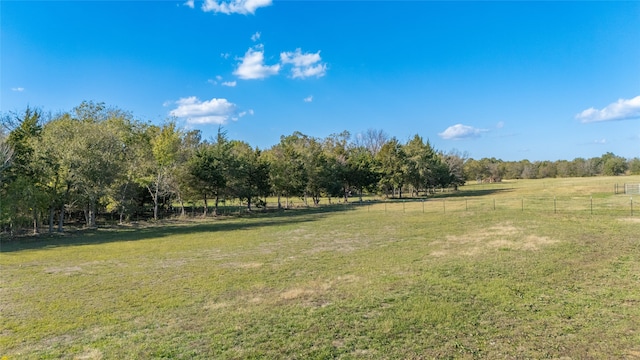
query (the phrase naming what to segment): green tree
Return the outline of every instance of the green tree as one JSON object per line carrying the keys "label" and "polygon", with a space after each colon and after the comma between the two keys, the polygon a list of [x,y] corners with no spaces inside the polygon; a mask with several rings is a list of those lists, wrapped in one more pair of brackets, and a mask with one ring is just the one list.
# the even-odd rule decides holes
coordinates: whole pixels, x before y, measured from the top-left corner
{"label": "green tree", "polygon": [[172,180],[173,171],[177,166],[178,158],[181,148],[183,134],[177,127],[175,121],[168,121],[160,127],[149,127],[149,136],[150,146],[147,153],[147,161],[143,175],[139,179],[140,183],[147,189],[153,202],[153,213],[154,221],[158,219],[159,206],[164,197],[171,195],[171,188],[169,185]]}
{"label": "green tree", "polygon": [[285,207],[289,208],[289,198],[293,196],[303,196],[305,187],[307,180],[304,161],[302,155],[296,148],[297,137],[293,136],[281,136],[280,143],[263,153],[269,165],[270,170],[269,174],[272,191],[278,198],[278,208],[282,208],[281,197],[285,197],[286,204]]}
{"label": "green tree", "polygon": [[362,146],[350,148],[347,162],[348,176],[350,185],[357,191],[361,202],[362,201],[363,189],[372,190],[380,179],[379,174],[376,170],[378,166],[372,153]]}
{"label": "green tree", "polygon": [[252,201],[261,196],[265,197],[269,195],[270,190],[269,179],[269,167],[265,158],[261,157],[261,151],[258,149],[253,149],[247,143],[239,141],[232,141],[231,152],[233,156],[233,161],[230,173],[231,173],[230,184],[231,190],[234,195],[241,200],[246,200],[247,204],[247,209],[251,211]]}
{"label": "green tree", "polygon": [[634,158],[629,160],[628,165],[629,170],[632,175],[640,175],[640,158],[636,157]]}
{"label": "green tree", "polygon": [[628,165],[626,159],[609,152],[602,156],[602,174],[610,176],[615,176],[624,174],[628,170]]}
{"label": "green tree", "polygon": [[406,155],[401,144],[396,138],[393,138],[383,145],[376,156],[377,163],[379,164],[379,169],[381,176],[379,183],[380,187],[387,196],[390,191],[394,198],[397,190],[400,198],[402,197],[402,190],[406,177],[407,168]]}
{"label": "green tree", "polygon": [[13,151],[12,164],[4,178],[8,181],[7,193],[11,195],[5,200],[8,204],[7,213],[8,220],[12,229],[15,225],[20,226],[24,225],[26,218],[31,217],[34,233],[38,232],[40,214],[45,204],[44,194],[41,185],[42,175],[34,164],[34,144],[41,135],[43,115],[41,111],[27,107],[23,115],[12,114],[13,122],[17,124],[9,134],[6,143]]}
{"label": "green tree", "polygon": [[194,153],[187,163],[188,174],[190,188],[202,198],[204,202],[204,211],[203,216],[207,216],[208,212],[208,199],[212,197],[215,199],[214,206],[214,216],[217,216],[220,197],[225,195],[228,185],[229,176],[232,166],[231,161],[232,157],[231,152],[232,144],[226,139],[226,133],[219,128],[215,142],[202,144],[196,148]]}
{"label": "green tree", "polygon": [[441,154],[441,163],[445,166],[446,170],[446,182],[443,186],[453,186],[454,190],[458,190],[458,187],[465,184],[464,164],[467,158],[466,154],[461,154],[455,150],[450,152]]}

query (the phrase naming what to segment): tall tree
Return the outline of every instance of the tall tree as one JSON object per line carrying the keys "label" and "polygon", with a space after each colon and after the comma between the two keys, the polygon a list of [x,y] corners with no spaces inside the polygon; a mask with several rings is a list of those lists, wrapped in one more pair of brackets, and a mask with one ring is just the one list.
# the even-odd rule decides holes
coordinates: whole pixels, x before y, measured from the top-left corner
{"label": "tall tree", "polygon": [[379,170],[382,175],[379,184],[381,188],[388,196],[390,191],[395,198],[396,190],[397,190],[400,198],[402,197],[402,190],[406,177],[407,168],[406,155],[402,146],[396,138],[393,138],[384,144],[376,156],[376,159],[380,167]]}
{"label": "tall tree", "polygon": [[231,190],[234,195],[241,200],[247,200],[247,209],[251,211],[252,201],[256,198],[262,196],[266,197],[270,192],[269,177],[269,167],[265,158],[261,157],[261,151],[258,149],[253,149],[247,143],[238,141],[231,141],[232,146],[231,150],[233,157],[233,161],[230,173]]}
{"label": "tall tree", "polygon": [[269,173],[272,192],[278,197],[278,208],[282,208],[281,197],[285,197],[286,202],[285,207],[289,208],[289,198],[293,196],[303,196],[305,187],[307,180],[304,161],[301,154],[296,148],[296,142],[297,138],[293,136],[281,136],[280,143],[263,153],[269,164]]}
{"label": "tall tree", "polygon": [[375,170],[378,166],[373,155],[364,146],[350,148],[347,163],[348,175],[349,183],[358,193],[360,201],[362,201],[363,190],[367,189],[371,192],[380,179],[379,173]]}
{"label": "tall tree", "polygon": [[9,134],[6,142],[13,150],[12,160],[13,164],[6,177],[10,183],[7,192],[15,199],[7,199],[11,207],[9,211],[9,220],[12,226],[17,220],[25,218],[26,213],[30,213],[34,233],[38,233],[39,216],[45,203],[41,182],[42,175],[34,164],[34,144],[41,135],[43,115],[41,111],[27,107],[23,115],[13,115],[13,122],[17,124]]}
{"label": "tall tree", "polygon": [[180,151],[182,140],[182,132],[177,127],[175,121],[168,121],[160,127],[149,127],[149,133],[150,147],[147,153],[148,159],[143,175],[139,179],[142,185],[147,188],[153,202],[153,213],[154,221],[158,219],[159,206],[164,197],[171,194],[170,184],[173,170],[177,165],[178,155]]}
{"label": "tall tree", "polygon": [[454,190],[458,190],[458,187],[465,184],[464,163],[468,157],[467,154],[461,154],[457,151],[454,150],[447,153],[441,154],[442,163],[446,166],[447,176],[447,183],[441,185],[448,186],[453,186]]}

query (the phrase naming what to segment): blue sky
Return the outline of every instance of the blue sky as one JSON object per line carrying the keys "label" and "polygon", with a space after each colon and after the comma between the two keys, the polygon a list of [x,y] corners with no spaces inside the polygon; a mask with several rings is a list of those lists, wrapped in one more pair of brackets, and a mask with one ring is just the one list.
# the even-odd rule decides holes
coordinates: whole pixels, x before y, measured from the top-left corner
{"label": "blue sky", "polygon": [[296,130],[318,138],[348,130],[354,137],[370,128],[382,130],[404,142],[418,132],[438,150],[467,152],[473,158],[494,157],[506,160],[555,160],[599,156],[608,151],[628,158],[640,156],[640,2],[567,2],[297,1],[247,0],[223,1],[1,1],[0,110],[5,113],[35,106],[53,114],[70,110],[86,99],[131,111],[137,119],[159,124],[174,116],[183,127],[201,129],[205,138],[211,137],[221,123],[231,137],[265,149]]}

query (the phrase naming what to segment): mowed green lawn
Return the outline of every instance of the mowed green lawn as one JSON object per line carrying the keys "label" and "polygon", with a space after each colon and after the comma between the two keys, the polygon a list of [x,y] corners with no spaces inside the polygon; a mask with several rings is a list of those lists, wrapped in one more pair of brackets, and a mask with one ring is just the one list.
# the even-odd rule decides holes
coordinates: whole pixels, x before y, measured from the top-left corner
{"label": "mowed green lawn", "polygon": [[[2,243],[0,258],[0,357],[11,359],[135,359],[146,358],[211,359],[284,358],[288,359],[533,358],[640,358],[640,195],[637,215],[630,216],[629,195],[613,195],[613,183],[640,182],[640,177],[521,181],[463,187],[461,192],[422,202],[397,203],[324,207],[232,218],[196,220],[139,228],[102,229],[54,238]],[[592,216],[585,200],[593,197],[601,205]],[[567,201],[554,212],[553,196]],[[540,200],[540,208],[527,207],[533,196]],[[612,204],[620,204],[622,210],[607,211]]]}

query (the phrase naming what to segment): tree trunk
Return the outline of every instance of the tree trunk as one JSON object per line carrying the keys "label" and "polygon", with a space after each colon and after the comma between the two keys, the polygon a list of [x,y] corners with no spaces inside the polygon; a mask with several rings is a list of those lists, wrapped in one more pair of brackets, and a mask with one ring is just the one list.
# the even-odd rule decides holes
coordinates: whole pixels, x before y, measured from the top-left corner
{"label": "tree trunk", "polygon": [[179,216],[184,217],[186,216],[184,202],[181,196],[179,200],[181,209],[181,215]]}
{"label": "tree trunk", "polygon": [[204,208],[203,217],[206,217],[208,212],[208,203],[206,194],[204,194]]}
{"label": "tree trunk", "polygon": [[154,207],[153,212],[154,220],[158,221],[158,194],[157,189],[156,191],[153,195]]}
{"label": "tree trunk", "polygon": [[89,220],[88,224],[90,228],[95,228],[96,226],[96,202],[92,200],[88,207],[88,220]]}
{"label": "tree trunk", "polygon": [[55,209],[52,205],[49,210],[49,226],[48,233],[51,234],[53,233],[54,222],[55,220]]}
{"label": "tree trunk", "polygon": [[38,224],[37,220],[38,220],[37,216],[37,212],[34,206],[33,213],[33,234],[36,235],[38,234]]}
{"label": "tree trunk", "polygon": [[277,197],[278,209],[280,210],[282,208],[281,203],[281,196],[279,193]]}
{"label": "tree trunk", "polygon": [[63,232],[64,214],[64,205],[65,204],[61,205],[58,216],[58,232]]}
{"label": "tree trunk", "polygon": [[218,216],[219,200],[219,195],[216,193],[215,199],[214,210],[213,216],[216,217]]}
{"label": "tree trunk", "polygon": [[248,196],[247,199],[247,205],[248,211],[251,211],[251,196]]}
{"label": "tree trunk", "polygon": [[89,205],[87,204],[84,209],[85,221],[86,227],[90,227],[90,220],[89,209]]}

